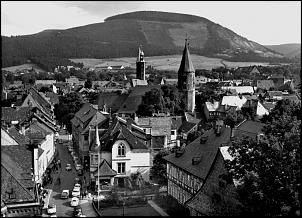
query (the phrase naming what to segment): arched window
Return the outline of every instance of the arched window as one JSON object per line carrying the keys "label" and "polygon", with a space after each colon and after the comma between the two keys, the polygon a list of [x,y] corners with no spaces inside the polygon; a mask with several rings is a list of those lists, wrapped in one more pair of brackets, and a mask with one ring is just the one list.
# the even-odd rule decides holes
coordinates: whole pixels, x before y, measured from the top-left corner
{"label": "arched window", "polygon": [[125,156],[125,152],[126,154],[125,149],[126,149],[124,144],[122,143],[121,142],[118,146],[118,156]]}

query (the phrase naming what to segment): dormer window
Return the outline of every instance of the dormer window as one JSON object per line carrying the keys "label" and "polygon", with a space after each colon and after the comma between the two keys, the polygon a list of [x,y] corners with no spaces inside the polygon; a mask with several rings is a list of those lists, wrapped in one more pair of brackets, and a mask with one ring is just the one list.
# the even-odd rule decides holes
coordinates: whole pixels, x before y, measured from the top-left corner
{"label": "dormer window", "polygon": [[121,142],[118,146],[118,156],[125,156],[126,151],[125,153],[125,151],[126,149],[124,144],[122,143]]}

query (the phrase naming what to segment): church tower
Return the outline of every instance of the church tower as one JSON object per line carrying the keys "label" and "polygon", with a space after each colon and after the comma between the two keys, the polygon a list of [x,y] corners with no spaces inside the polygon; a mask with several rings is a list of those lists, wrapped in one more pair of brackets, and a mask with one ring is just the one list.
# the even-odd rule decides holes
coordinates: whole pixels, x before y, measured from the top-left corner
{"label": "church tower", "polygon": [[194,112],[195,108],[195,70],[192,63],[189,52],[187,39],[186,38],[185,45],[185,49],[184,47],[181,63],[178,72],[178,89],[183,92],[186,93],[186,107],[187,111],[192,112]]}
{"label": "church tower", "polygon": [[136,78],[141,80],[145,80],[145,64],[146,64],[144,60],[144,53],[141,49],[141,47],[139,47],[137,60],[136,65]]}

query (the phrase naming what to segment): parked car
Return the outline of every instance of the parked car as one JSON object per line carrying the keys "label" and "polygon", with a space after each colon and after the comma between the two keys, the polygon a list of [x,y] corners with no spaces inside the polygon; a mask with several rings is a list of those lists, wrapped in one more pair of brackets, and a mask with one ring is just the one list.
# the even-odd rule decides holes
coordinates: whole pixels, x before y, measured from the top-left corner
{"label": "parked car", "polygon": [[71,200],[70,205],[73,207],[75,207],[79,205],[79,198],[75,197],[74,196]]}
{"label": "parked car", "polygon": [[66,170],[68,171],[72,170],[71,164],[66,164]]}
{"label": "parked car", "polygon": [[82,214],[82,210],[80,206],[76,206],[75,208],[74,206],[73,216],[77,216],[79,213]]}
{"label": "parked car", "polygon": [[77,175],[80,176],[84,175],[83,174],[83,170],[81,169],[77,171]]}
{"label": "parked car", "polygon": [[72,192],[72,197],[79,197],[80,195],[80,188],[74,188]]}
{"label": "parked car", "polygon": [[78,183],[77,182],[74,186],[74,189],[80,189],[81,187],[82,186]]}
{"label": "parked car", "polygon": [[79,160],[80,159],[76,156],[73,156],[73,158],[74,162],[78,162]]}
{"label": "parked car", "polygon": [[76,164],[75,167],[76,170],[80,170],[84,168],[83,167],[81,164]]}
{"label": "parked car", "polygon": [[48,204],[47,213],[50,214],[55,214],[56,212],[56,205],[52,204],[50,204],[49,206]]}
{"label": "parked car", "polygon": [[65,199],[69,197],[69,190],[63,190],[61,194],[61,199]]}

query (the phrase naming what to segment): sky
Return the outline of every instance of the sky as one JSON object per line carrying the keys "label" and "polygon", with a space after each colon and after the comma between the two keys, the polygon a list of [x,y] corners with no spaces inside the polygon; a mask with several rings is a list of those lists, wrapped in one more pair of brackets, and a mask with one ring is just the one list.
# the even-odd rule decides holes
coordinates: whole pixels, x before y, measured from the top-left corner
{"label": "sky", "polygon": [[295,1],[216,1],[84,1],[18,1],[1,1],[1,35],[7,36],[16,35],[24,35],[37,33],[47,29],[64,29],[96,23],[104,22],[104,18],[119,14],[137,11],[162,11],[196,15],[206,18],[227,28],[248,39],[264,45],[272,45],[290,43],[301,43],[301,1]]}

